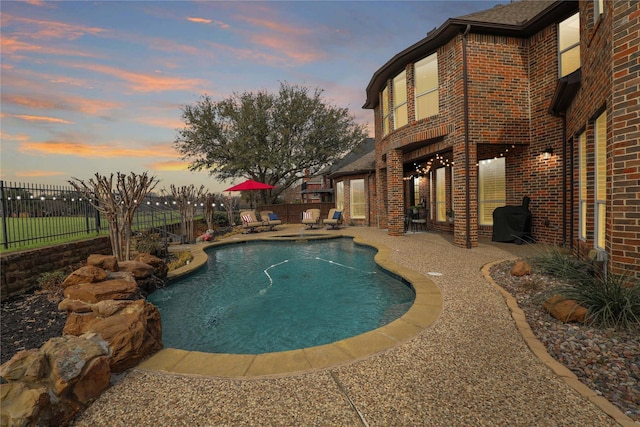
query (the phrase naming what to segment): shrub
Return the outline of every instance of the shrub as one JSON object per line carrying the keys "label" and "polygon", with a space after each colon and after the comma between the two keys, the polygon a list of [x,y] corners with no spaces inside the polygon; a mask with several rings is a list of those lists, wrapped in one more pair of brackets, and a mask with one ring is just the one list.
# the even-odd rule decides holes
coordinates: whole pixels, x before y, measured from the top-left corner
{"label": "shrub", "polygon": [[531,262],[544,272],[560,279],[564,284],[554,288],[553,292],[558,293],[567,298],[575,300],[588,310],[587,321],[596,327],[624,330],[634,329],[640,326],[640,283],[633,282],[631,274],[627,273],[620,274],[606,273],[593,268],[592,263],[566,254],[556,247],[533,258]]}
{"label": "shrub", "polygon": [[185,265],[193,259],[192,254],[188,251],[182,251],[180,252],[175,252],[176,259],[172,260],[168,265],[168,271],[172,271]]}
{"label": "shrub", "polygon": [[136,237],[135,242],[135,250],[140,253],[148,253],[155,256],[161,257],[165,255],[162,239],[160,234],[156,233],[148,232],[142,232]]}

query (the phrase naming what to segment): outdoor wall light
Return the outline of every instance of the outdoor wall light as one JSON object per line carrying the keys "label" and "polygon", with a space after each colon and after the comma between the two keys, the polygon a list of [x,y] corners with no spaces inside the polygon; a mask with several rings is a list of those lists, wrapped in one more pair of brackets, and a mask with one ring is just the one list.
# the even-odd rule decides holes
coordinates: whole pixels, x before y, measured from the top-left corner
{"label": "outdoor wall light", "polygon": [[544,160],[550,160],[553,154],[553,148],[549,147],[546,147],[542,153],[542,159]]}

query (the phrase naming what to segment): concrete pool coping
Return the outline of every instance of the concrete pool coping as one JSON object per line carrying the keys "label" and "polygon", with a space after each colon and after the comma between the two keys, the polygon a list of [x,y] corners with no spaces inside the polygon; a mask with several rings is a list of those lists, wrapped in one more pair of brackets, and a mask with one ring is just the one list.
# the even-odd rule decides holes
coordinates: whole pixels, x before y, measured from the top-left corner
{"label": "concrete pool coping", "polygon": [[208,257],[206,250],[220,246],[257,240],[283,241],[286,234],[293,240],[345,237],[353,238],[355,243],[376,249],[375,262],[384,269],[408,282],[414,290],[416,296],[413,305],[403,316],[380,328],[349,338],[323,345],[289,351],[259,354],[229,354],[209,353],[169,348],[165,348],[137,366],[141,369],[179,374],[191,374],[204,376],[245,378],[292,374],[307,371],[326,368],[351,362],[392,348],[410,339],[434,323],[442,311],[442,295],[436,284],[425,276],[395,263],[391,258],[391,250],[384,245],[372,243],[360,237],[350,234],[347,229],[329,230],[304,230],[298,234],[290,234],[294,227],[290,226],[279,231],[236,235],[214,242],[179,246],[175,250],[191,251],[193,259],[189,264],[171,272],[168,277],[169,283],[192,273],[205,265]]}

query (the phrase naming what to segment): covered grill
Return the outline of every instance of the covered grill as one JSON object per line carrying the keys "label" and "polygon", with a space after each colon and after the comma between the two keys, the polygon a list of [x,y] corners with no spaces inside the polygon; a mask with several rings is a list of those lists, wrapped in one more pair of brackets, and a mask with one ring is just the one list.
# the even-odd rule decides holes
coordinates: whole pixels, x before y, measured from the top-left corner
{"label": "covered grill", "polygon": [[493,230],[492,241],[501,242],[513,242],[520,245],[524,242],[533,242],[534,240],[531,234],[532,215],[528,207],[530,200],[526,195],[523,199],[522,205],[518,206],[507,206],[496,208],[493,212]]}

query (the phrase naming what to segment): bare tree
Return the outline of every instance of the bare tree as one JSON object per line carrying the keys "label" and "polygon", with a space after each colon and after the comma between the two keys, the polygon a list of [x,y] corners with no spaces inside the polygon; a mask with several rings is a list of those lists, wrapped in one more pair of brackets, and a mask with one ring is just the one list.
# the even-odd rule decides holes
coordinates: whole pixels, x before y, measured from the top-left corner
{"label": "bare tree", "polygon": [[171,197],[178,207],[181,218],[181,231],[183,238],[186,242],[191,242],[195,241],[194,229],[194,225],[193,221],[198,200],[204,198],[207,193],[203,184],[198,189],[192,184],[188,186],[177,187],[172,184],[169,191],[163,190],[166,193]]}
{"label": "bare tree", "polygon": [[90,204],[105,215],[109,224],[109,233],[113,255],[120,261],[128,260],[130,256],[131,230],[134,213],[148,193],[152,191],[159,182],[155,177],[147,175],[147,171],[140,175],[132,172],[128,175],[117,172],[116,181],[114,188],[113,173],[108,177],[95,173],[95,179],[91,178],[86,182],[74,177],[69,182],[75,190],[89,200]]}

